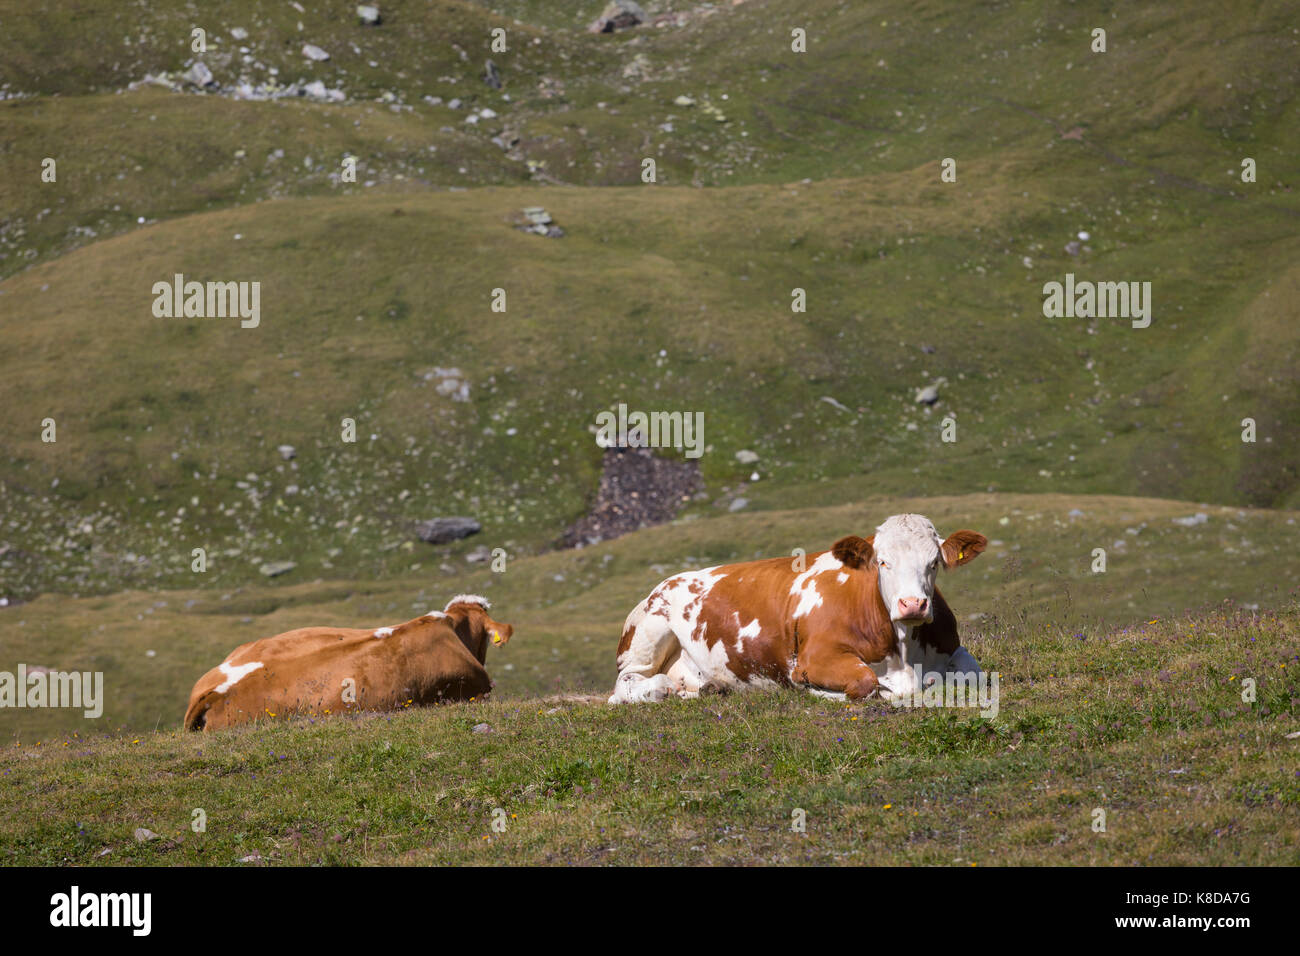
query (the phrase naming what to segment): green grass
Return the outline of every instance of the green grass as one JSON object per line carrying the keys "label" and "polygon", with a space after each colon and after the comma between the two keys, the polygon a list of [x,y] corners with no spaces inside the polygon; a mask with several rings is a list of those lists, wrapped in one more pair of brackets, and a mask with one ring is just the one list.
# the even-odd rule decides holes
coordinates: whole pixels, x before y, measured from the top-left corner
{"label": "green grass", "polygon": [[[830,704],[793,691],[615,708],[563,698],[479,702],[387,715],[273,723],[224,733],[62,736],[0,749],[0,861],[16,864],[231,864],[250,856],[265,864],[714,863],[1239,865],[1300,863],[1300,787],[1292,731],[1300,698],[1300,610],[1293,604],[1276,614],[1207,613],[1108,631],[1013,630],[977,645],[985,666],[1001,673],[1000,712],[988,721],[970,711],[896,710],[883,703]],[[1240,688],[1245,677],[1256,680],[1256,700],[1243,704]],[[140,826],[162,837],[142,845],[131,836]],[[791,832],[795,810],[805,810],[807,833]],[[205,833],[189,828],[198,808],[207,816]],[[1105,810],[1105,833],[1092,830],[1095,808]],[[495,811],[503,813],[504,832],[492,828]]]}

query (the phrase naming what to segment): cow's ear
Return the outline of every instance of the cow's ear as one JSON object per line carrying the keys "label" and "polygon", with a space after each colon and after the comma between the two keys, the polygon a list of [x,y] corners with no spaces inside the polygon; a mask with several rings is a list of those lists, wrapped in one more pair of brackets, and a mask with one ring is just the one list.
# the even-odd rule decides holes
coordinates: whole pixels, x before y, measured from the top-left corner
{"label": "cow's ear", "polygon": [[831,549],[832,555],[844,565],[851,568],[864,568],[872,558],[873,550],[871,541],[855,535],[851,535],[840,539],[834,543]]}
{"label": "cow's ear", "polygon": [[983,535],[971,530],[960,530],[951,534],[943,543],[941,548],[945,566],[951,569],[968,562],[984,551],[987,545],[987,539]]}

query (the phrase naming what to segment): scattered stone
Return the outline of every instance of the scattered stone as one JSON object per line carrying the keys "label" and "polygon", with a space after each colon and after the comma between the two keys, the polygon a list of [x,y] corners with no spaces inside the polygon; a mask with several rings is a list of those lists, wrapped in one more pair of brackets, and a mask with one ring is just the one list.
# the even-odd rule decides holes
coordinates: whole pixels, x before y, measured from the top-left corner
{"label": "scattered stone", "polygon": [[674,99],[673,104],[680,107],[693,107],[696,102],[693,98],[685,95],[679,95]]}
{"label": "scattered stone", "polygon": [[147,842],[161,838],[160,835],[144,827],[141,827],[134,830],[134,838],[137,842],[142,843]]}
{"label": "scattered stone", "polygon": [[417,524],[415,531],[416,536],[421,540],[431,544],[442,544],[474,535],[481,531],[481,525],[477,520],[467,517],[441,517]]}
{"label": "scattered stone", "polygon": [[489,562],[492,557],[492,550],[484,545],[469,552],[465,557],[467,562],[476,564]]}
{"label": "scattered stone", "polygon": [[259,572],[263,575],[270,578],[278,577],[291,571],[296,568],[296,563],[292,561],[282,561],[278,562],[267,562],[262,564],[259,568]]}
{"label": "scattered stone", "polygon": [[440,367],[435,367],[423,375],[424,380],[429,381],[437,379],[435,390],[439,395],[450,398],[455,401],[462,402],[468,401],[470,397],[470,385],[463,372],[457,367],[446,368]]}
{"label": "scattered stone", "polygon": [[742,464],[752,464],[759,461],[759,455],[748,449],[735,452],[735,457],[738,462]]}
{"label": "scattered stone", "polygon": [[263,858],[260,852],[254,851],[254,852],[238,859],[238,862],[243,863],[255,863],[261,861]]}
{"label": "scattered stone", "polygon": [[605,7],[601,14],[588,28],[591,33],[611,33],[617,30],[635,27],[645,22],[647,18],[645,11],[633,0],[615,0]]}
{"label": "scattered stone", "polygon": [[1197,525],[1204,524],[1208,521],[1208,515],[1204,513],[1199,512],[1191,516],[1183,517],[1171,519],[1175,524],[1186,527],[1192,527]]}
{"label": "scattered stone", "polygon": [[849,408],[830,396],[822,396],[820,400],[843,412],[852,412]]}
{"label": "scattered stone", "polygon": [[1079,256],[1081,249],[1081,243],[1076,240],[1071,240],[1065,244],[1064,251],[1071,256]]}
{"label": "scattered stone", "polygon": [[247,29],[240,27],[234,27],[229,31],[232,38],[238,41],[244,41],[249,36]]}
{"label": "scattered stone", "polygon": [[489,723],[480,723],[473,726],[472,732],[478,734],[488,734],[493,732],[493,729]]}
{"label": "scattered stone", "polygon": [[915,402],[931,406],[937,403],[939,396],[939,388],[946,383],[946,378],[939,378],[932,384],[916,391]]}
{"label": "scattered stone", "polygon": [[191,66],[189,70],[182,74],[182,78],[196,86],[205,87],[212,85],[215,81],[214,77],[210,69],[203,62],[196,62]]}
{"label": "scattered stone", "polygon": [[324,61],[330,59],[330,54],[314,44],[305,44],[302,49],[302,54],[308,58],[315,61]]}
{"label": "scattered stone", "polygon": [[738,497],[733,500],[728,507],[728,511],[733,513],[744,509],[749,503],[747,499],[742,497]]}
{"label": "scattered stone", "polygon": [[363,25],[374,26],[381,24],[381,15],[378,7],[371,5],[358,5],[356,8],[356,14]]}
{"label": "scattered stone", "polygon": [[561,238],[565,233],[559,226],[555,225],[550,214],[543,207],[525,207],[522,211],[522,215],[526,222],[517,226],[518,230],[551,238]]}
{"label": "scattered stone", "polygon": [[446,103],[449,109],[456,110],[461,107],[462,102],[460,98],[453,98]]}
{"label": "scattered stone", "polygon": [[287,461],[296,457],[296,451],[295,446],[284,444],[278,446],[277,450],[283,459]]}
{"label": "scattered stone", "polygon": [[490,57],[485,63],[485,69],[483,77],[484,82],[492,89],[500,90],[502,87],[502,82],[499,69]]}

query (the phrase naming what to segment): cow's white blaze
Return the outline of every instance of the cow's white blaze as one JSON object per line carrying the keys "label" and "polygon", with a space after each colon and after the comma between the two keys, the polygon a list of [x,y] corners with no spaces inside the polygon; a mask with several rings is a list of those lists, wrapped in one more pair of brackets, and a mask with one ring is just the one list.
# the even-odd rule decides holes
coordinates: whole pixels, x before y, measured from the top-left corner
{"label": "cow's white blaze", "polygon": [[383,627],[376,629],[373,633],[372,637],[379,639],[387,638],[392,634],[394,629],[390,627]]}
{"label": "cow's white blaze", "polygon": [[218,666],[222,673],[227,679],[215,689],[217,693],[225,693],[249,673],[264,666],[262,662],[255,662],[239,665],[234,665],[224,662]]}
{"label": "cow's white blaze", "polygon": [[880,594],[893,622],[901,619],[900,599],[924,599],[927,603],[924,621],[933,620],[933,597],[938,568],[941,562],[941,546],[943,541],[928,518],[914,514],[903,514],[890,517],[877,528],[873,543],[873,551],[877,562]]}

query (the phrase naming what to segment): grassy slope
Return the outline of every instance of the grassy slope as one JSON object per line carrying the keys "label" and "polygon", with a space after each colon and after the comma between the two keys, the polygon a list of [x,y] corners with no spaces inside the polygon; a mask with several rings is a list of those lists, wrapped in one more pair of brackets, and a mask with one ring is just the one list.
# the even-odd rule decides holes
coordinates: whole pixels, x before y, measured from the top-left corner
{"label": "grassy slope", "polygon": [[[987,722],[966,711],[896,711],[879,701],[853,707],[786,692],[619,708],[554,700],[482,702],[392,715],[264,726],[211,735],[164,733],[131,737],[66,737],[0,750],[0,861],[27,864],[232,863],[251,856],[270,863],[598,863],[1183,864],[1291,864],[1300,863],[1300,781],[1290,732],[1300,695],[1300,614],[1294,606],[1255,618],[1209,613],[1121,630],[1022,631],[986,645],[985,664],[1003,673],[1000,715]],[[1248,676],[1257,682],[1257,700],[1243,704],[1240,688]],[[790,832],[794,809],[807,811],[807,834]],[[143,825],[163,838],[141,845],[131,835]],[[190,832],[196,808],[206,813],[206,833]],[[1092,831],[1095,808],[1106,811],[1106,833]],[[504,833],[490,828],[496,809],[507,815]]]}
{"label": "grassy slope", "polygon": [[[342,15],[311,20],[300,37],[291,7],[248,4],[229,15],[250,26],[253,63],[399,103],[245,103],[191,94],[102,92],[150,70],[185,66],[182,23],[163,7],[121,59],[101,5],[60,7],[76,53],[49,57],[23,26],[10,34],[6,79],[15,90],[64,95],[3,103],[6,229],[22,232],[10,261],[39,263],[0,284],[0,330],[7,344],[0,425],[15,456],[0,468],[11,556],[0,563],[9,594],[183,583],[191,546],[227,554],[212,572],[224,584],[244,582],[291,539],[306,573],[329,572],[345,545],[365,573],[392,574],[412,563],[398,550],[409,518],[452,509],[476,511],[504,547],[535,551],[583,509],[598,462],[585,428],[609,403],[704,410],[713,451],[703,462],[713,492],[745,477],[730,453],[755,446],[766,479],[801,505],[799,486],[824,479],[849,502],[864,471],[876,492],[1099,491],[1260,505],[1297,504],[1298,341],[1290,315],[1297,278],[1296,201],[1286,181],[1295,60],[1282,6],[1261,4],[1250,23],[1207,7],[1199,18],[1145,13],[1114,23],[1110,54],[1072,56],[1085,23],[1072,8],[1033,4],[991,5],[975,22],[941,7],[850,9],[822,3],[810,53],[798,58],[771,31],[769,5],[753,3],[676,28],[603,38],[523,27],[507,56],[510,102],[477,81],[479,50],[497,14],[455,3],[389,10],[392,29],[364,30]],[[148,313],[151,283],[178,270],[203,278],[259,278],[268,317],[254,334],[217,322],[154,321]],[[1155,286],[1155,325],[1042,319],[1040,285],[1071,270],[1083,278],[1148,278]],[[936,421],[911,405],[912,389],[939,375],[950,381],[939,410],[959,417],[959,443],[942,446]],[[570,234],[557,243],[515,233],[504,220],[522,205],[545,202]],[[433,397],[420,372],[453,363],[469,371],[475,390],[468,406]],[[528,178],[525,157],[583,188],[428,192]],[[419,97],[434,94],[492,104],[502,118],[477,129]],[[166,220],[42,265],[47,257],[86,240],[73,223],[111,235],[139,217]],[[375,186],[332,186],[327,178],[342,151],[357,152]],[[661,161],[661,184],[613,191],[594,186],[634,182],[646,151]],[[1253,188],[1222,177],[1248,148],[1262,164]],[[679,91],[726,108],[727,124],[670,104]],[[60,185],[30,188],[41,156],[64,156]],[[335,426],[347,414],[379,439],[343,448]],[[498,126],[518,132],[522,151],[509,157],[486,141]],[[314,66],[296,52],[304,37],[339,53]],[[1081,227],[1093,232],[1089,253],[1073,259],[1061,247]],[[959,184],[939,184],[937,158],[959,154]],[[63,427],[57,447],[39,442],[37,423],[51,414]],[[283,441],[311,451],[285,470],[272,450]],[[513,296],[508,314],[487,311],[488,292],[502,286]],[[240,502],[250,472],[269,508]],[[787,311],[794,286],[810,294],[808,314]],[[1245,416],[1259,421],[1259,444],[1237,440]],[[289,482],[310,490],[296,502],[272,505]],[[690,181],[750,185],[702,192],[679,185]],[[1127,88],[1141,91],[1129,109],[1112,105]],[[846,415],[819,401],[826,394],[856,410]],[[626,79],[622,68],[639,56],[649,65]],[[211,60],[223,82],[240,70]]]}

